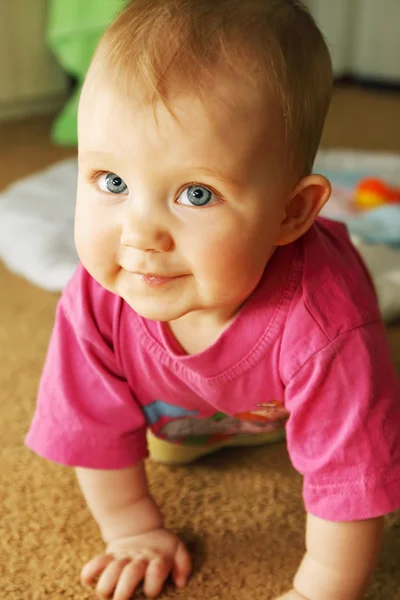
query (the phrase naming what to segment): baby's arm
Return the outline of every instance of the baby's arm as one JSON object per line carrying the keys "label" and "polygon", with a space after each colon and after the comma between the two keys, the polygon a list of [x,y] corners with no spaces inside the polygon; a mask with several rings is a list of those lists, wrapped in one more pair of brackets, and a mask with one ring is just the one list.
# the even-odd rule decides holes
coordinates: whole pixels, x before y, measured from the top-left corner
{"label": "baby's arm", "polygon": [[99,526],[103,538],[106,543],[125,537],[137,535],[163,527],[163,518],[159,509],[149,493],[144,466],[142,461],[131,467],[119,470],[103,470],[80,468],[76,469],[77,477],[89,508]]}
{"label": "baby's arm", "polygon": [[165,529],[161,512],[149,492],[143,461],[126,469],[108,471],[80,468],[76,469],[78,479],[89,508],[99,526],[103,538],[107,545],[106,553],[93,559],[83,567],[81,577],[82,583],[87,586],[99,577],[96,590],[100,597],[113,595],[120,600],[128,600],[143,578],[145,593],[152,598],[159,594],[168,576],[171,572],[177,586],[182,587],[186,584],[191,568],[190,557],[182,542],[171,532]]}
{"label": "baby's arm", "polygon": [[344,523],[329,522],[308,514],[306,537],[306,553],[294,580],[294,590],[283,596],[280,600],[361,600],[364,596],[370,577],[377,563],[383,530],[383,518],[374,519]]}

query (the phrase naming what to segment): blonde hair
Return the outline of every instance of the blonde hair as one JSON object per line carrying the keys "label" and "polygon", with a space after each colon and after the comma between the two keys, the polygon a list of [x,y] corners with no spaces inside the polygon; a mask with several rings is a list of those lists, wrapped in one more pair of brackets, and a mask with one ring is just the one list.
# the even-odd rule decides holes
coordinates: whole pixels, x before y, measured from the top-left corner
{"label": "blonde hair", "polygon": [[307,9],[300,0],[131,0],[105,34],[99,46],[102,66],[106,66],[109,75],[150,94],[153,101],[162,100],[168,107],[168,91],[175,84],[199,93],[210,92],[217,68],[228,68],[228,74],[245,76],[254,85],[273,90],[277,96],[285,123],[289,160],[299,177],[307,175],[312,171],[332,93],[332,67],[328,48],[321,33]]}

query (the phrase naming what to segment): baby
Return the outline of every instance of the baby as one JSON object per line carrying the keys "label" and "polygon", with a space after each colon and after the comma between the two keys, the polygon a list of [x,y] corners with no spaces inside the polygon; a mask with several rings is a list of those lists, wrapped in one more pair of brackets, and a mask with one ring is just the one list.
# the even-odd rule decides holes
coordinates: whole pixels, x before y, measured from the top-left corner
{"label": "baby", "polygon": [[169,464],[187,463],[221,447],[270,443],[286,438],[291,461],[304,478],[303,497],[307,513],[306,552],[289,591],[280,600],[356,600],[362,598],[378,557],[384,515],[400,507],[400,395],[372,283],[343,226],[316,217],[330,196],[330,182],[311,172],[332,93],[332,71],[328,48],[310,15],[299,0],[135,0],[127,5],[102,39],[87,76],[79,106],[79,169],[75,238],[81,264],[61,297],[41,382],[37,410],[27,437],[28,446],[45,458],[76,467],[78,481],[105,541],[106,551],[82,567],[82,583],[96,583],[97,596],[128,600],[142,581],[147,597],[157,597],[169,575],[179,589],[186,585],[192,568],[189,553],[178,537],[164,526],[163,516],[149,492],[144,467],[146,457]]}

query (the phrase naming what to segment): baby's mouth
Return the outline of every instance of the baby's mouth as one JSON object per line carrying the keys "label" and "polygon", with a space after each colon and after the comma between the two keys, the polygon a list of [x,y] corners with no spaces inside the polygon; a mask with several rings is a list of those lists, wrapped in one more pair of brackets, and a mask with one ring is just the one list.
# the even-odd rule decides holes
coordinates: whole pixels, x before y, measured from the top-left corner
{"label": "baby's mouth", "polygon": [[135,273],[143,284],[156,287],[167,284],[182,278],[185,275],[179,275],[167,276],[150,273]]}

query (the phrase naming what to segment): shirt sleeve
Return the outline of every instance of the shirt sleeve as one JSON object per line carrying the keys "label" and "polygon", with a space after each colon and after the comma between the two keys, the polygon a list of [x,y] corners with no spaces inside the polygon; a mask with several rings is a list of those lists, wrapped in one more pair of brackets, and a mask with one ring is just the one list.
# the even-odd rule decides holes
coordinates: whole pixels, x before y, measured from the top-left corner
{"label": "shirt sleeve", "polygon": [[287,439],[288,449],[293,465],[303,476],[303,494],[306,510],[317,517],[332,521],[350,521],[374,518],[391,512],[400,508],[400,386],[391,358],[383,323],[377,322],[363,326],[341,335],[322,350],[314,354],[292,378],[286,388],[286,407],[291,414],[287,426]]}
{"label": "shirt sleeve", "polygon": [[[25,441],[28,447],[43,457],[65,465],[104,469],[117,469],[129,467],[147,456],[145,418],[126,380],[119,371],[113,348],[103,337],[90,313],[82,317],[82,310],[73,315],[63,296],[58,306],[55,323],[39,387],[37,406],[31,426]],[[82,327],[82,318],[86,323]]]}

